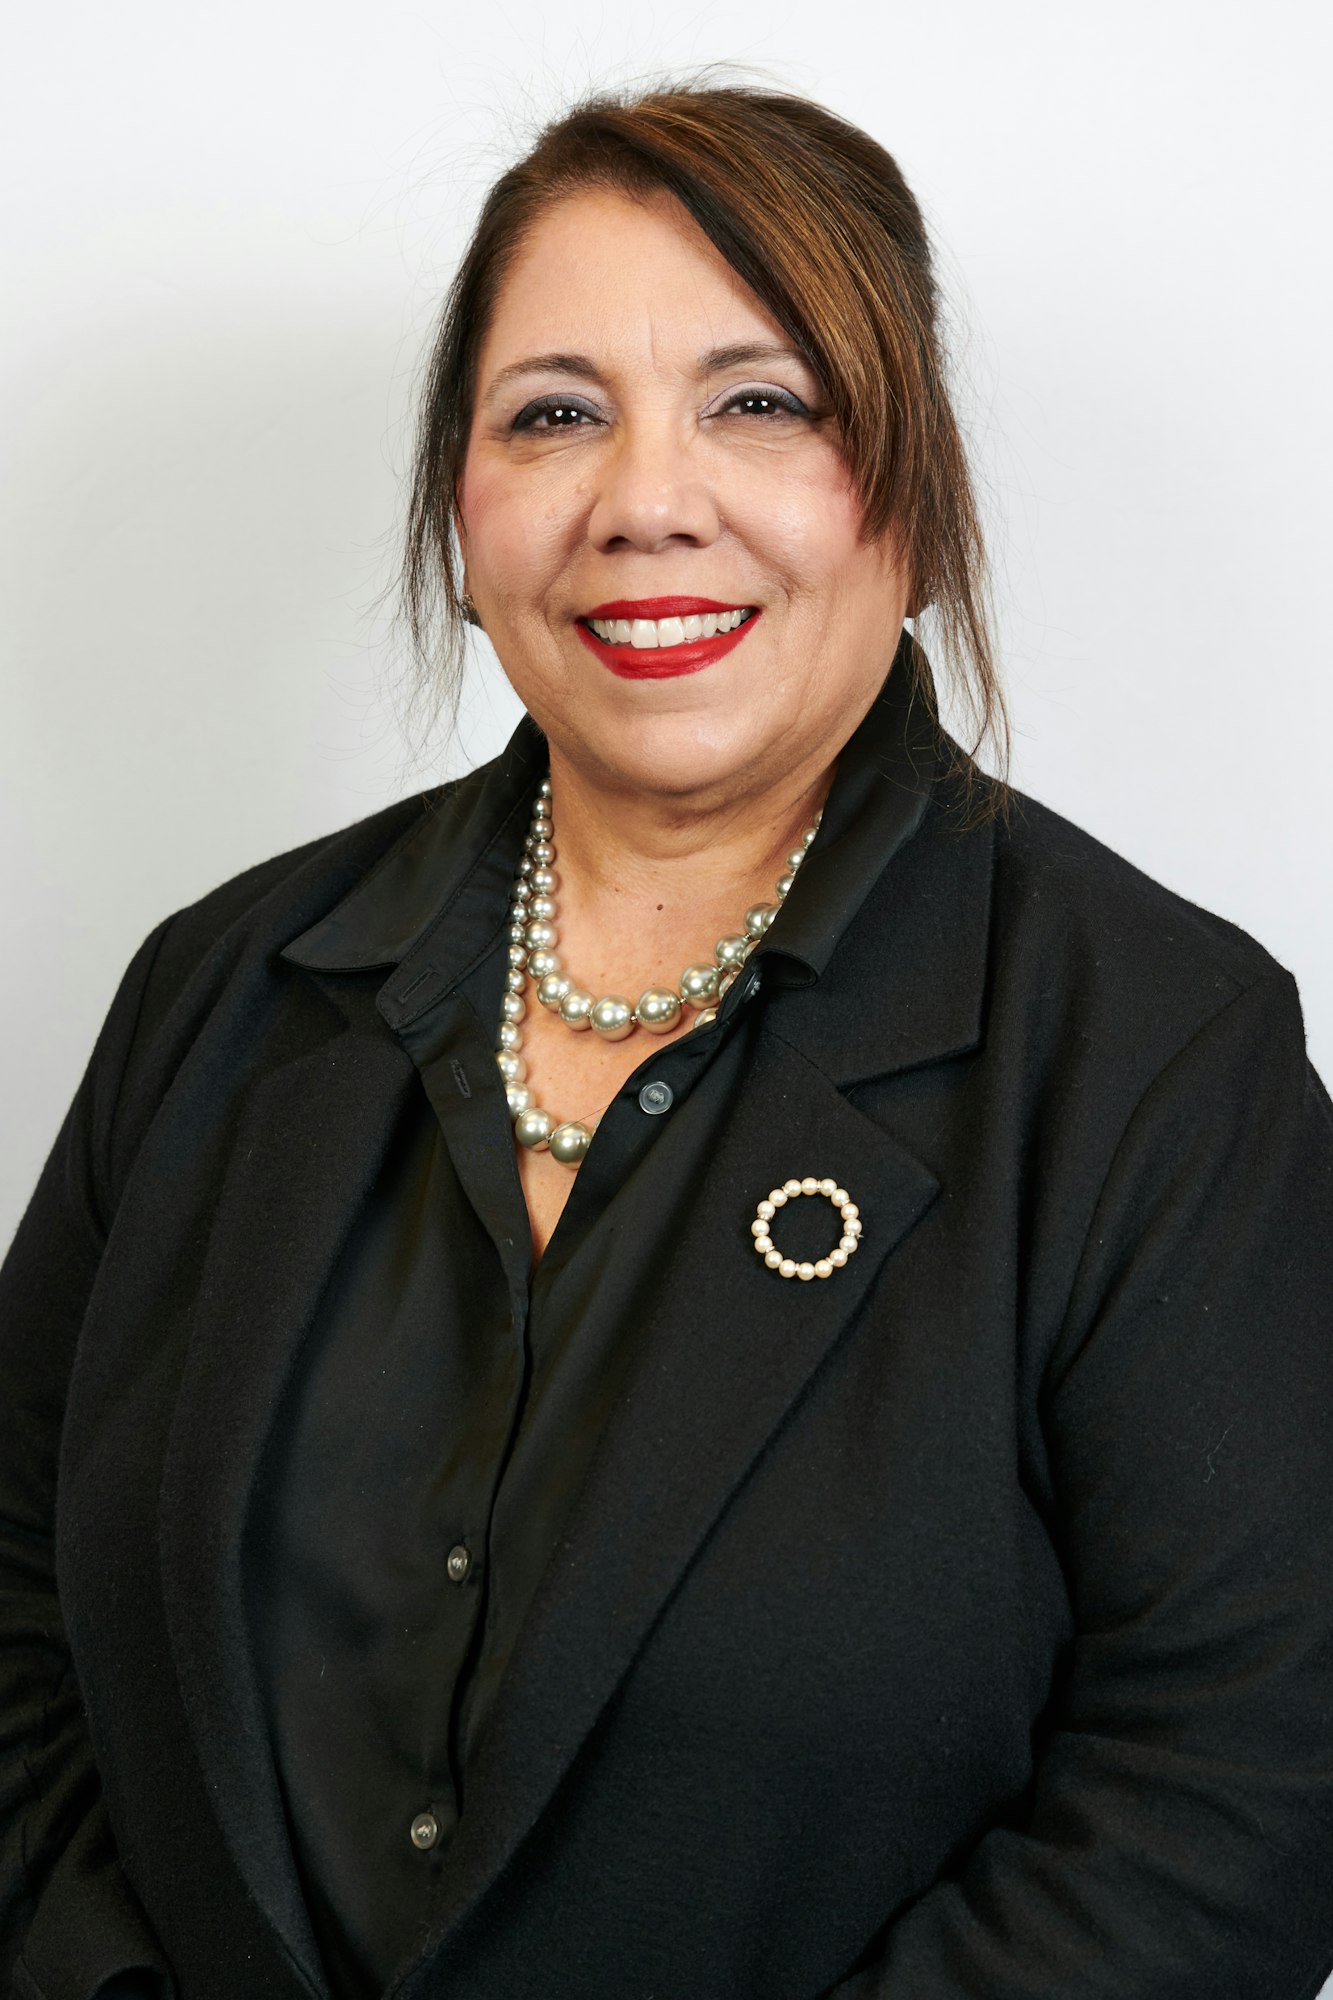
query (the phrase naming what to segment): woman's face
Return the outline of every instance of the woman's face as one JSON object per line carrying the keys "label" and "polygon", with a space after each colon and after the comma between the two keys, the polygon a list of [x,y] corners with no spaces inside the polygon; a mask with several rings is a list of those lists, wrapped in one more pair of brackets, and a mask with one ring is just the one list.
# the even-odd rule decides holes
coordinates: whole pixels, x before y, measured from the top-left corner
{"label": "woman's face", "polygon": [[[458,522],[469,591],[511,684],[552,745],[592,784],[680,801],[717,802],[816,779],[869,708],[892,659],[908,603],[893,541],[862,542],[860,512],[817,379],[763,307],[672,196],[639,202],[599,189],[566,197],[534,228],[505,281],[479,357],[475,410],[458,498]],[[703,612],[654,600],[682,598],[753,612],[722,644],[690,652]],[[653,635],[656,649],[623,644]]]}

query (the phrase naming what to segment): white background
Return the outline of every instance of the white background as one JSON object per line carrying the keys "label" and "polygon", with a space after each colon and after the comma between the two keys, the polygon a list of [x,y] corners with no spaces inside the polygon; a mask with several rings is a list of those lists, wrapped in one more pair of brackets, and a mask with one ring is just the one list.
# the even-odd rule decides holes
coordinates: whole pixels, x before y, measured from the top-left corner
{"label": "white background", "polygon": [[756,78],[817,97],[865,126],[897,156],[933,227],[957,328],[958,388],[992,536],[1004,671],[1017,725],[1015,779],[1185,895],[1250,929],[1299,979],[1314,1061],[1333,1080],[1333,928],[1326,767],[1333,713],[1325,587],[1330,529],[1330,54],[1327,10],[1312,1],[1120,0],[1115,8],[970,0],[813,6],[718,0],[694,11],[590,0],[466,7],[285,0],[206,6],[48,3],[10,17],[0,122],[5,342],[0,380],[0,908],[4,1150],[0,1171],[0,1243],[18,1217],[127,959],[158,918],[246,866],[492,754],[517,714],[486,653],[457,741],[409,745],[397,722],[402,657],[388,613],[414,382],[432,319],[483,190],[546,117],[589,85],[717,59],[759,66]]}

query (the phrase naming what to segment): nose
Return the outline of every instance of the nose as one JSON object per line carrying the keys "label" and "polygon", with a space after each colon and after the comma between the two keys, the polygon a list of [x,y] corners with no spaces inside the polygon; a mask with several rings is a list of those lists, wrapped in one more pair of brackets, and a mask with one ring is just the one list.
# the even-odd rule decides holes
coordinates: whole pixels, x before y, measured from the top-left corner
{"label": "nose", "polygon": [[593,478],[593,502],[588,519],[588,536],[602,552],[624,547],[650,552],[679,543],[704,547],[718,536],[721,524],[716,500],[698,457],[681,434],[678,420],[664,414],[623,421],[599,458]]}

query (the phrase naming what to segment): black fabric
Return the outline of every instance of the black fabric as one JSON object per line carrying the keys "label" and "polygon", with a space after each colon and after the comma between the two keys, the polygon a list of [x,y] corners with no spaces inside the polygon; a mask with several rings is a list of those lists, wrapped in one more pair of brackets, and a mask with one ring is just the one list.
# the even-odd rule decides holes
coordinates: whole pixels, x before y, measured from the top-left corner
{"label": "black fabric", "polygon": [[[1295,982],[1251,937],[1174,895],[1030,799],[1009,827],[962,825],[956,781],[914,751],[905,779],[920,811],[817,967],[795,958],[748,1002],[734,987],[716,1043],[744,1051],[744,1078],[680,1207],[609,1408],[474,1745],[420,1956],[395,1985],[398,2000],[651,2000],[1069,2000],[1310,2000],[1333,1963],[1333,1652],[1328,1582],[1333,1552],[1333,1107],[1308,1062]],[[407,1037],[461,975],[404,928],[402,959],[348,967],[321,924],[417,867],[428,820],[472,854],[493,767],[239,876],[160,926],[133,960],[0,1277],[0,1967],[22,2000],[83,2000],[134,1967],[176,2000],[317,2000],[328,1991],[272,1747],[250,1597],[282,1440],[326,1299],[424,1092]],[[775,1178],[831,1171],[861,1203],[863,1249],[826,1284],[783,1283],[752,1252],[748,1219]]]}
{"label": "black fabric", "polygon": [[[546,751],[526,717],[460,832],[449,817],[429,819],[385,870],[283,954],[294,964],[395,967],[380,996],[394,1029],[364,1000],[367,1031],[396,1035],[420,1072],[422,1089],[408,1095],[378,1180],[346,1244],[287,1388],[253,1513],[247,1588],[258,1668],[293,1847],[327,1974],[338,2000],[375,2000],[430,1931],[471,1764],[529,1603],[562,1532],[603,1425],[622,1392],[666,1249],[747,1075],[754,1051],[753,1013],[775,981],[811,982],[925,803],[918,775],[930,749],[913,717],[905,663],[843,751],[821,824],[812,889],[784,907],[723,1021],[667,1046],[652,1044],[606,1114],[535,1274],[513,1135],[493,1051],[505,971],[509,897]],[[824,1212],[791,1214],[785,1236],[821,1254],[837,1236]],[[440,1831],[432,1847],[414,1845],[409,1829],[428,1812]],[[669,1109],[644,1110],[640,1093],[649,1083],[667,1085]],[[454,1581],[446,1563],[461,1549],[469,1567]]]}

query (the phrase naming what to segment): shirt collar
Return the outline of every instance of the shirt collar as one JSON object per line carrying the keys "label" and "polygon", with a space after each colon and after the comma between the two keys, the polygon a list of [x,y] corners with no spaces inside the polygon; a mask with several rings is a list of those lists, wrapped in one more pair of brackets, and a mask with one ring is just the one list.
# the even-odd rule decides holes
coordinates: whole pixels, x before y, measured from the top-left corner
{"label": "shirt collar", "polygon": [[[537,786],[547,766],[546,739],[526,714],[500,756],[454,783],[423,796],[421,817],[331,911],[286,946],[281,957],[307,969],[327,971],[397,968],[378,999],[381,1013],[398,1026],[459,981],[488,953],[507,918],[508,901]],[[785,983],[804,984],[817,978],[890,857],[914,832],[926,808],[937,767],[938,726],[931,719],[934,686],[925,654],[904,628],[889,672],[876,699],[840,755],[818,835],[754,960],[762,956]]]}

